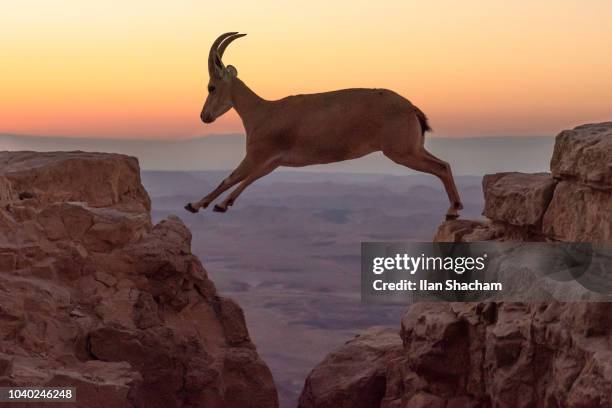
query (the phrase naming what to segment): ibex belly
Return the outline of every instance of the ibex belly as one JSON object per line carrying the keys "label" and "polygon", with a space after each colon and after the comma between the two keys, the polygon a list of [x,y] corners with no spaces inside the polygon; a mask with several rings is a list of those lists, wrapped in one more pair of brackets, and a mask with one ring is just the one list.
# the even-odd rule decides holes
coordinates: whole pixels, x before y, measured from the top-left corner
{"label": "ibex belly", "polygon": [[380,150],[380,139],[378,134],[362,130],[338,132],[331,128],[327,133],[324,129],[320,129],[319,132],[314,132],[309,137],[305,136],[301,138],[282,154],[281,165],[297,167],[318,164],[323,164],[359,158],[375,151]]}

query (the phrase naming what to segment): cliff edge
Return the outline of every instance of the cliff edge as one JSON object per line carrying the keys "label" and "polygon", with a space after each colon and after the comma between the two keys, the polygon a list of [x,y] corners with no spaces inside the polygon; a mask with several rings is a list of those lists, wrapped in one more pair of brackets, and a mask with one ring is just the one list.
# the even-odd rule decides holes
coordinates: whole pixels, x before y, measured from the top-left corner
{"label": "cliff edge", "polygon": [[231,300],[220,297],[199,260],[191,252],[191,234],[178,217],[170,217],[154,226],[151,221],[149,196],[141,184],[138,162],[135,158],[113,154],[73,152],[36,153],[32,152],[0,152],[0,386],[71,386],[77,389],[77,407],[278,407],[276,391],[268,368],[259,357],[249,336],[242,310]]}
{"label": "cliff edge", "polygon": [[[496,302],[492,303],[421,303],[412,305],[402,318],[399,335],[364,333],[368,341],[352,340],[329,356],[313,370],[307,379],[300,400],[300,408],[352,407],[385,408],[542,407],[612,407],[612,303],[541,303],[537,304]],[[486,175],[483,180],[486,220],[454,220],[443,223],[438,229],[435,242],[463,242],[492,240],[523,241],[612,242],[612,122],[580,126],[557,135],[549,173],[530,174],[506,173]],[[346,356],[334,380],[326,379],[338,356]],[[365,370],[360,357],[372,355],[372,350],[380,350]],[[377,400],[365,403],[371,395],[378,395]]]}

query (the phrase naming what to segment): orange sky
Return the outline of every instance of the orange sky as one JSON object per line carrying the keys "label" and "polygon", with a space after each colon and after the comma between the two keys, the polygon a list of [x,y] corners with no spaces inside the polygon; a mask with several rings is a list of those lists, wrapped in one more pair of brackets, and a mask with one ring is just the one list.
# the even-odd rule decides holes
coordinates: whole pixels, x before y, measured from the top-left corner
{"label": "orange sky", "polygon": [[322,91],[348,87],[386,87],[401,93],[428,113],[437,136],[548,135],[583,122],[612,120],[612,2],[608,0],[557,1],[427,1],[313,1],[298,6],[292,2],[250,1],[79,1],[75,0],[33,1],[4,2],[0,9],[0,48],[2,55],[0,82],[0,132],[47,135],[142,138],[187,138],[218,132],[243,132],[237,117],[233,111],[211,125],[201,124],[198,117],[205,96],[207,51],[213,39],[224,31],[248,32],[248,36],[238,40],[226,51],[225,62],[237,66],[241,78],[264,98],[275,99],[291,94]]}

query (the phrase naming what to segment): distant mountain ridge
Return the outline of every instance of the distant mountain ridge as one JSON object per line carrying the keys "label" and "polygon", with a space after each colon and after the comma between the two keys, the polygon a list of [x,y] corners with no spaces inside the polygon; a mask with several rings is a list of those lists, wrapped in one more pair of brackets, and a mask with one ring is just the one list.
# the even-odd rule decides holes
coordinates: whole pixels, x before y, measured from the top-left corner
{"label": "distant mountain ridge", "polygon": [[[232,169],[237,165],[244,155],[245,149],[245,136],[240,134],[218,134],[184,140],[97,139],[60,137],[29,136],[0,133],[0,150],[64,151],[69,150],[100,151],[126,154],[138,157],[142,169],[180,171]],[[548,159],[551,155],[554,141],[552,137],[493,137],[471,138],[442,138],[426,136],[426,144],[432,153],[451,164],[455,175],[479,175],[486,173],[509,171],[538,172],[547,170]],[[360,173],[360,172],[403,175],[413,172],[392,162],[380,153],[375,153],[360,159],[326,165],[307,167],[299,170],[312,171]]]}

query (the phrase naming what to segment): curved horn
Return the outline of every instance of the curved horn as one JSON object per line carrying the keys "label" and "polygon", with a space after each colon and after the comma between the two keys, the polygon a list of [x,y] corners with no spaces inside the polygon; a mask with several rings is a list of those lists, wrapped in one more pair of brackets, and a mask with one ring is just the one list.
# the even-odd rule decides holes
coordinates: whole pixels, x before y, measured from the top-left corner
{"label": "curved horn", "polygon": [[225,50],[230,43],[236,39],[242,37],[246,36],[246,34],[236,34],[232,36],[230,36],[223,41],[219,47],[217,51],[220,59],[223,55]]}
{"label": "curved horn", "polygon": [[237,32],[229,32],[221,35],[214,41],[210,49],[209,54],[208,63],[209,75],[212,77],[217,75],[215,64],[215,58],[220,58],[218,56],[217,49],[223,40],[231,36],[238,34]]}

